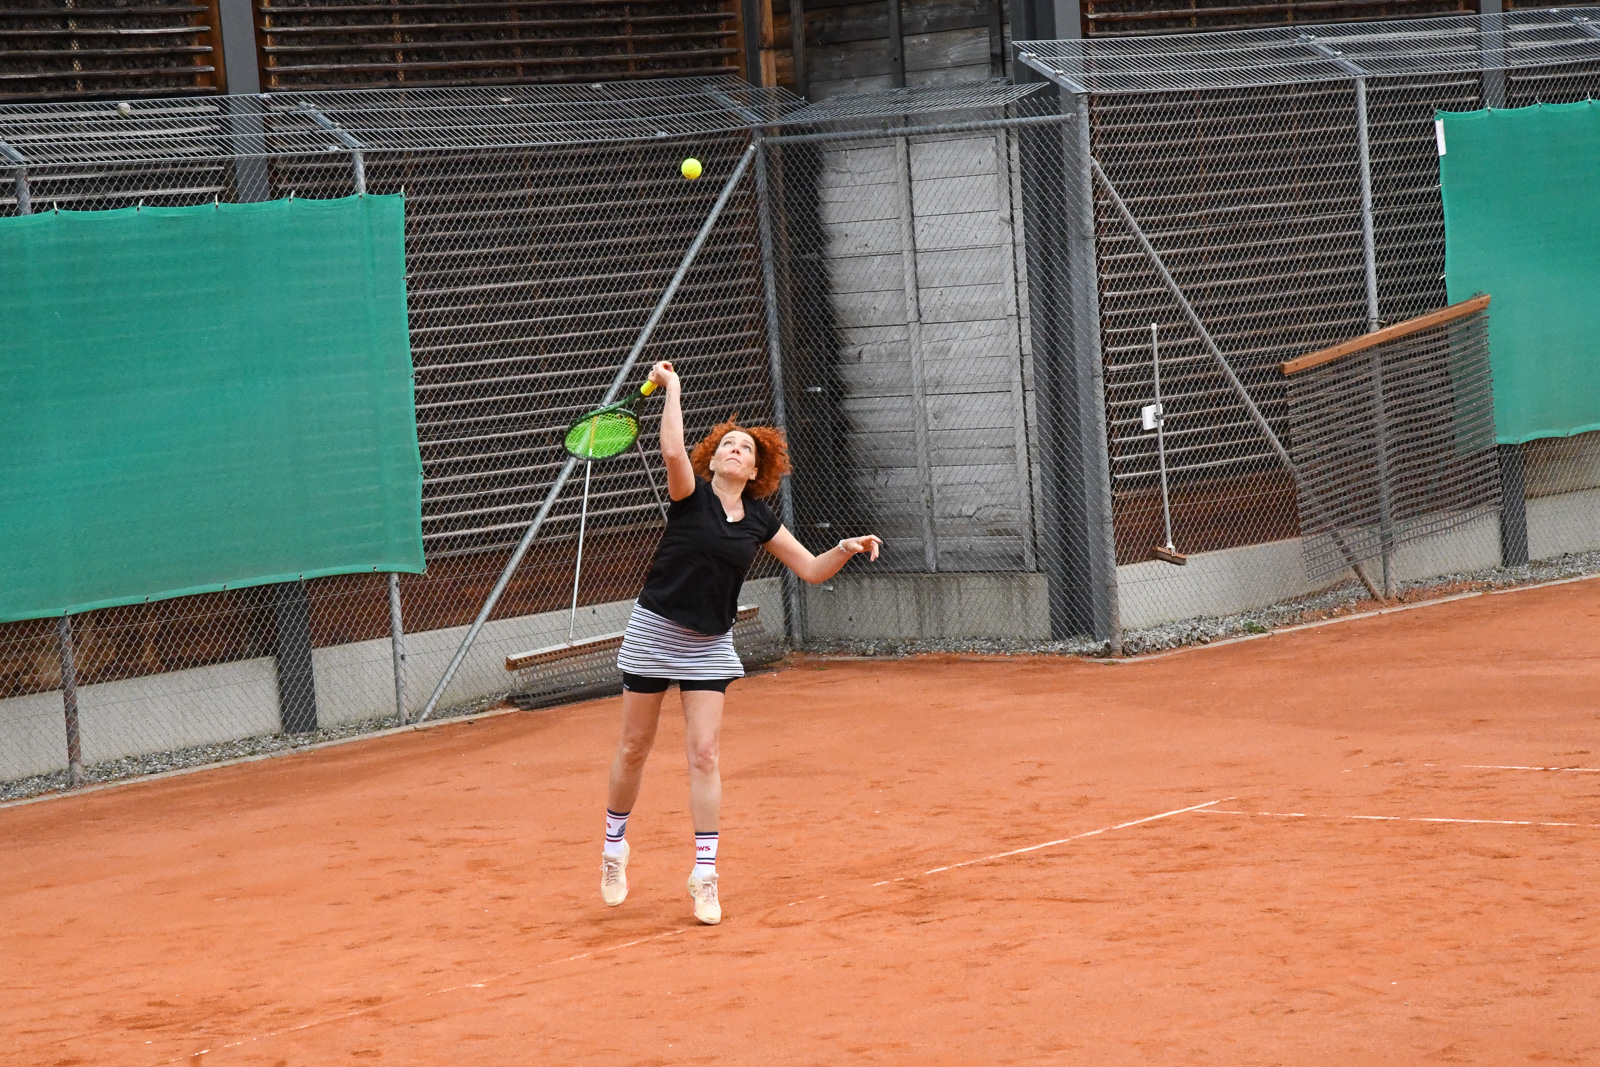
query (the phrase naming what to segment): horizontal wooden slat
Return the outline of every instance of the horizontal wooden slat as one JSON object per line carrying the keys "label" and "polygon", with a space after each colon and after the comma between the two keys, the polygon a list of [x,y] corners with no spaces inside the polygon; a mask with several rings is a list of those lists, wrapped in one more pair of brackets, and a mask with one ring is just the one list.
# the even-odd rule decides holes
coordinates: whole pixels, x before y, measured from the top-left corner
{"label": "horizontal wooden slat", "polygon": [[205,4],[133,4],[114,7],[33,7],[0,9],[0,101],[112,97],[183,96],[220,91],[212,6]]}

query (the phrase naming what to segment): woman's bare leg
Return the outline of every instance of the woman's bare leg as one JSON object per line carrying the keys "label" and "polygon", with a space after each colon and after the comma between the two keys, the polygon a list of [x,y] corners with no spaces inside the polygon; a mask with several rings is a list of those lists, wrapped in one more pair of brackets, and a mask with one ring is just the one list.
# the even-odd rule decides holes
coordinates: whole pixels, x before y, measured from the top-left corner
{"label": "woman's bare leg", "polygon": [[621,735],[611,768],[608,793],[608,809],[620,813],[630,813],[640,792],[645,763],[655,740],[664,693],[648,694],[625,691],[623,695]]}
{"label": "woman's bare leg", "polygon": [[705,833],[718,832],[722,791],[719,766],[720,732],[726,694],[705,690],[691,690],[682,694],[686,726],[686,749],[690,779],[690,806],[695,831]]}

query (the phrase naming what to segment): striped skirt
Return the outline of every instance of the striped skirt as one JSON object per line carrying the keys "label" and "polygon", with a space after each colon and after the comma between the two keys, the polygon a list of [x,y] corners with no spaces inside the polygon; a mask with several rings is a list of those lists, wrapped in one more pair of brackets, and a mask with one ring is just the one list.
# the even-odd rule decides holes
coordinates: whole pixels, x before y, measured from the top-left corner
{"label": "striped skirt", "polygon": [[646,609],[636,603],[627,624],[617,661],[619,669],[626,673],[657,679],[707,681],[744,677],[744,671],[733,644],[731,630],[719,635],[703,635]]}

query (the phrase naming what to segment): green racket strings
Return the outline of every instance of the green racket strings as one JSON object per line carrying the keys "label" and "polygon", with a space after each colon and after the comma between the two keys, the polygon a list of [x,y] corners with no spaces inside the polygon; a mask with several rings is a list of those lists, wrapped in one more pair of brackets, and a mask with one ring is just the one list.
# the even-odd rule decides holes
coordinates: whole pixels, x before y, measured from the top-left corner
{"label": "green racket strings", "polygon": [[571,455],[588,460],[608,459],[621,454],[633,445],[639,434],[639,422],[632,412],[621,410],[597,412],[580,420],[569,429],[565,439],[565,447]]}

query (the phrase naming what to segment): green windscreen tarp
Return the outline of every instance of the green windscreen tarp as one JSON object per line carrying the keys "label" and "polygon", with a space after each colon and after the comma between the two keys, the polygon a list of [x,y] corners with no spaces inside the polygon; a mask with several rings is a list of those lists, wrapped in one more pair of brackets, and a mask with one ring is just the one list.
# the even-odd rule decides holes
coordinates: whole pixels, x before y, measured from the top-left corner
{"label": "green windscreen tarp", "polygon": [[1509,444],[1600,429],[1600,105],[1584,103],[1437,115],[1446,233],[1447,291],[1451,303],[1488,292],[1497,439]]}
{"label": "green windscreen tarp", "polygon": [[54,213],[0,219],[0,609],[1,622],[201,592],[355,571],[422,571],[420,462],[407,335],[402,198],[367,196],[330,201],[288,200],[239,205]]}

